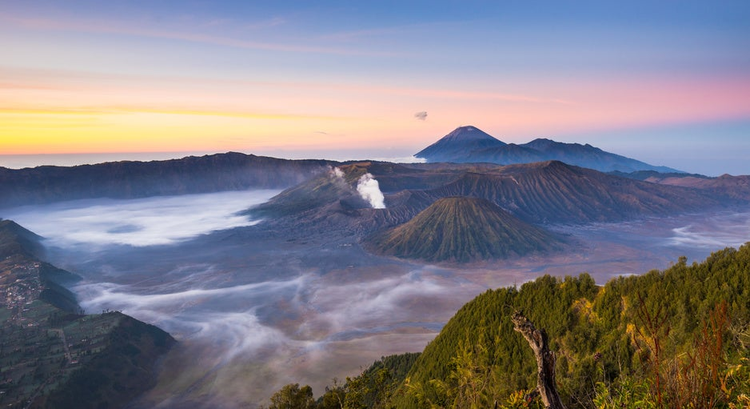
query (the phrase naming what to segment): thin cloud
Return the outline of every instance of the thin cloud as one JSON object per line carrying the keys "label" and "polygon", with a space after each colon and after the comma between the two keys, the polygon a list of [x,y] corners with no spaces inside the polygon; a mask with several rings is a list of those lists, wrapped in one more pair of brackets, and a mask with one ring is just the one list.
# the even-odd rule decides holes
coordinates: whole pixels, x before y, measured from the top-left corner
{"label": "thin cloud", "polygon": [[231,111],[194,110],[178,109],[155,109],[144,107],[84,107],[62,108],[20,108],[0,107],[0,115],[4,114],[23,115],[100,115],[123,114],[136,114],[140,113],[149,114],[174,115],[197,116],[209,116],[239,118],[254,119],[289,120],[302,119],[342,119],[334,117],[315,116],[292,114],[284,114],[253,112]]}
{"label": "thin cloud", "polygon": [[254,41],[206,34],[177,31],[162,30],[144,27],[131,27],[118,25],[110,21],[104,22],[89,20],[53,20],[41,18],[9,17],[0,17],[0,21],[31,29],[73,31],[78,32],[116,34],[121,34],[155,38],[162,38],[239,48],[274,51],[347,55],[392,56],[396,54],[389,52],[369,52],[360,50],[307,45],[301,45]]}
{"label": "thin cloud", "polygon": [[[166,83],[184,87],[190,85],[229,87],[236,89],[242,87],[260,87],[276,90],[283,89],[297,91],[338,91],[348,93],[371,95],[383,95],[449,99],[501,101],[542,104],[577,105],[575,101],[552,97],[496,92],[479,92],[438,88],[393,87],[384,84],[374,85],[366,85],[343,83],[287,81],[258,81],[215,79],[188,77],[135,76],[131,75],[41,69],[19,70],[0,67],[0,74],[7,78],[17,78],[29,86],[39,83],[41,87],[60,86],[59,82],[75,84],[75,87],[68,86],[67,88],[78,88],[82,81],[104,83],[115,81],[136,84],[158,85],[162,86]],[[50,78],[60,79],[54,84],[48,84]]]}
{"label": "thin cloud", "polygon": [[403,25],[399,26],[384,27],[380,27],[356,30],[336,32],[321,36],[320,39],[328,41],[340,41],[344,42],[351,41],[358,41],[367,37],[400,36],[421,31],[436,30],[444,30],[452,27],[456,28],[472,23],[467,21],[450,22],[444,21],[437,21],[435,22]]}
{"label": "thin cloud", "polygon": [[414,116],[417,119],[423,121],[425,121],[428,115],[426,111],[422,111],[415,113]]}
{"label": "thin cloud", "polygon": [[255,30],[276,27],[287,23],[287,20],[281,17],[273,17],[273,18],[253,23],[249,23],[245,24],[243,22],[242,28],[250,30]]}

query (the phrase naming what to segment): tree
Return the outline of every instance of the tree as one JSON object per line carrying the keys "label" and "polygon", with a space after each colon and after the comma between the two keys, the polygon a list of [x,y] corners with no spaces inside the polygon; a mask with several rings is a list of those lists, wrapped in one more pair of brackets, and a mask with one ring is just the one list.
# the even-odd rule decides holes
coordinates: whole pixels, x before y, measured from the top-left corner
{"label": "tree", "polygon": [[300,388],[299,383],[288,384],[274,394],[271,398],[271,405],[268,409],[311,409],[315,408],[315,403],[313,396],[312,388],[310,386],[306,385]]}
{"label": "tree", "polygon": [[565,409],[562,403],[556,387],[555,372],[555,353],[549,350],[549,344],[546,333],[543,329],[539,330],[524,316],[519,312],[515,312],[511,318],[514,324],[514,330],[522,334],[529,344],[533,351],[536,358],[538,374],[537,381],[537,388],[543,403],[546,408],[555,409]]}

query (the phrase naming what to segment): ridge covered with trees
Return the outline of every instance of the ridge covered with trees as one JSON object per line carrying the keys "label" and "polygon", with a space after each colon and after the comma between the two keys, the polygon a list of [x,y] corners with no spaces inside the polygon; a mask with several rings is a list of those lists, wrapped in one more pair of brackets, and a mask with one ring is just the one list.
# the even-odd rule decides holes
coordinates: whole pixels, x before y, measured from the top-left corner
{"label": "ridge covered with trees", "polygon": [[[342,385],[335,383],[316,402],[309,389],[309,408],[501,408],[542,407],[538,395],[534,393],[537,375],[534,355],[523,337],[513,330],[512,313],[520,311],[548,334],[551,349],[556,355],[557,388],[566,407],[601,408],[649,408],[672,407],[707,408],[737,408],[750,406],[750,243],[737,249],[729,248],[712,253],[704,262],[689,264],[684,256],[665,271],[654,270],[640,276],[618,277],[599,287],[588,274],[558,278],[546,275],[520,286],[486,291],[460,309],[422,353],[387,358]],[[382,362],[407,362],[414,358],[407,372],[396,372]],[[276,399],[270,407],[275,409],[298,407],[286,406]],[[288,388],[277,392],[276,398],[288,392]]]}

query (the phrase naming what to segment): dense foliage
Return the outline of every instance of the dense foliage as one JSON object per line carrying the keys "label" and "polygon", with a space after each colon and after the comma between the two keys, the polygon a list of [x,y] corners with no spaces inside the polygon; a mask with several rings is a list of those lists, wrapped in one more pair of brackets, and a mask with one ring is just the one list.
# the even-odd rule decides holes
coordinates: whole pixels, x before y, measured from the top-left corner
{"label": "dense foliage", "polygon": [[533,407],[540,405],[532,392],[536,385],[536,365],[532,352],[521,336],[513,331],[509,315],[520,310],[539,328],[545,328],[558,359],[556,367],[558,389],[567,407],[613,408],[618,407],[747,407],[750,385],[750,244],[737,250],[729,248],[714,253],[703,262],[688,265],[684,257],[665,271],[653,271],[641,276],[619,277],[599,287],[588,274],[562,278],[544,276],[521,286],[487,291],[462,307],[416,360],[397,390],[384,395],[387,401],[378,403],[355,396],[353,400],[340,399],[338,408],[367,407],[429,408]]}

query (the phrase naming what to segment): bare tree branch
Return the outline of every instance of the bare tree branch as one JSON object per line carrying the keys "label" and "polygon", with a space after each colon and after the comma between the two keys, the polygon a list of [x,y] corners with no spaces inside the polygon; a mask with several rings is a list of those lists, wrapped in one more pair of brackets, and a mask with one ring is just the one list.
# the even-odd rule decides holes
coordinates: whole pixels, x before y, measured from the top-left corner
{"label": "bare tree branch", "polygon": [[556,388],[555,371],[555,353],[549,350],[547,336],[544,329],[537,330],[531,322],[518,311],[512,314],[511,320],[514,324],[514,330],[522,334],[529,344],[533,351],[536,359],[538,372],[537,383],[537,389],[546,408],[551,409],[565,409],[562,403]]}

